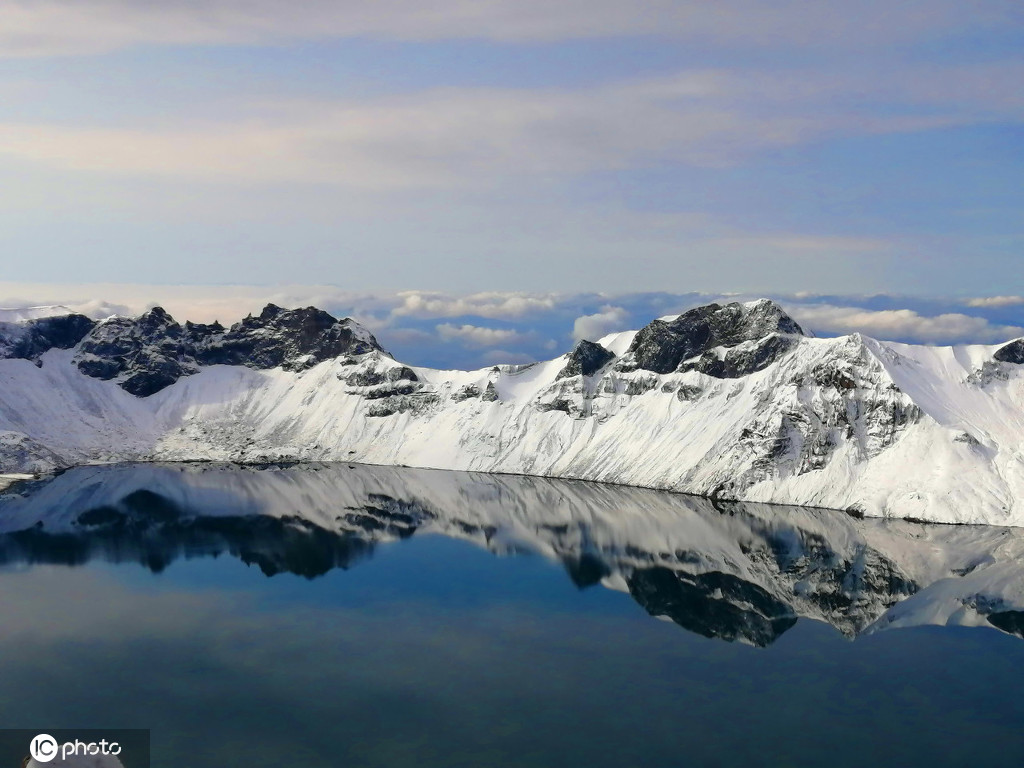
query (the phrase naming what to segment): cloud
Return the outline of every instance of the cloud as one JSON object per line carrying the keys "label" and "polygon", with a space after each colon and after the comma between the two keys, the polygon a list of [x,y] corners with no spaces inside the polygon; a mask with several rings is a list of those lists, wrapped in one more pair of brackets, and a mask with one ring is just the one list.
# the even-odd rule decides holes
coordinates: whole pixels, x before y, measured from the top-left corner
{"label": "cloud", "polygon": [[794,234],[785,235],[745,235],[741,237],[722,237],[707,241],[719,247],[730,249],[741,249],[788,254],[849,254],[879,252],[891,248],[892,244],[883,239],[877,238],[838,236],[814,236]]}
{"label": "cloud", "polygon": [[792,46],[843,47],[929,37],[948,29],[980,30],[1019,23],[1012,4],[996,1],[965,4],[951,0],[916,0],[895,4],[881,0],[824,0],[811,4],[789,0],[767,4],[758,0],[721,0],[713,4],[695,0],[639,0],[626,4],[613,0],[489,0],[439,0],[425,4],[416,0],[305,0],[298,13],[295,4],[282,0],[167,0],[151,3],[128,0],[9,0],[0,7],[0,55],[8,57],[91,54],[144,45],[272,44],[351,37],[402,40],[482,39],[505,42],[523,42],[647,35],[694,41],[788,48]]}
{"label": "cloud", "polygon": [[572,335],[575,342],[583,339],[595,341],[611,332],[626,329],[631,314],[621,307],[610,305],[604,305],[598,313],[580,316],[574,320]]}
{"label": "cloud", "polygon": [[933,316],[924,316],[911,309],[885,310],[869,310],[857,307],[822,304],[803,306],[791,304],[786,308],[801,325],[819,335],[836,335],[858,332],[885,340],[899,340],[931,344],[976,343],[993,343],[1024,335],[1024,328],[1006,325],[993,325],[985,318],[958,313],[945,313]]}
{"label": "cloud", "polygon": [[[371,329],[384,346],[403,362],[433,367],[471,369],[498,363],[519,363],[552,358],[570,347],[567,337],[595,340],[613,331],[639,328],[658,317],[710,302],[742,301],[759,297],[752,294],[639,293],[603,294],[529,294],[518,292],[493,292],[462,295],[419,291],[396,294],[350,292],[331,286],[237,286],[61,285],[0,283],[0,307],[19,307],[61,304],[98,318],[114,313],[134,315],[158,302],[179,320],[236,322],[249,313],[257,313],[268,301],[287,307],[316,305],[339,317],[352,316]],[[882,339],[931,344],[996,343],[1024,335],[1011,312],[1006,312],[1007,296],[969,299],[880,296],[805,295],[775,296],[806,329],[822,337],[859,332]],[[481,322],[436,322],[443,317],[481,318]],[[487,319],[501,320],[502,328],[488,326]],[[973,304],[970,312],[963,311],[966,302]]]}
{"label": "cloud", "polygon": [[993,297],[987,297],[973,298],[966,301],[966,305],[971,307],[998,308],[1012,306],[1024,305],[1024,297],[1018,296],[995,296]]}
{"label": "cloud", "polygon": [[485,347],[522,341],[527,338],[526,334],[514,330],[483,327],[467,324],[457,325],[446,323],[435,326],[440,338],[445,342],[458,341],[472,346]]}
{"label": "cloud", "polygon": [[[435,88],[393,96],[361,99],[256,101],[240,104],[232,120],[183,117],[130,127],[0,122],[0,155],[70,171],[233,183],[304,183],[383,191],[421,187],[498,188],[510,178],[561,175],[652,167],[667,163],[714,167],[735,164],[761,152],[831,137],[910,132],[983,122],[1024,120],[1024,99],[1018,86],[1024,75],[1024,63],[1008,63],[954,68],[849,74],[801,71],[688,70],[656,78],[642,78],[574,88]],[[800,240],[782,238],[777,247],[803,247]]]}
{"label": "cloud", "polygon": [[460,296],[435,292],[408,291],[397,294],[402,303],[391,311],[394,316],[408,316],[424,318],[435,318],[473,316],[495,319],[517,319],[534,312],[550,310],[556,306],[557,300],[556,294],[540,295],[517,292],[486,292]]}

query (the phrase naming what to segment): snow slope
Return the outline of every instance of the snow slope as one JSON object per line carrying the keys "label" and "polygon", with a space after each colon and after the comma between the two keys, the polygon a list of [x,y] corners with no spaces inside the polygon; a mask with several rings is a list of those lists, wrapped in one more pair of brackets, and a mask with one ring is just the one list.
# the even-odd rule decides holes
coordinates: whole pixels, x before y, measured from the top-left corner
{"label": "snow slope", "polygon": [[[89,462],[204,459],[243,462],[336,460],[585,479],[681,491],[718,498],[848,509],[864,515],[946,522],[1024,525],[1024,366],[994,359],[997,347],[921,347],[881,342],[858,335],[826,339],[808,337],[770,301],[707,308],[600,341],[616,357],[588,375],[564,375],[572,354],[536,364],[461,371],[410,368],[394,360],[352,321],[343,321],[345,338],[360,341],[357,352],[319,360],[293,344],[284,366],[205,365],[200,356],[178,365],[155,393],[141,398],[124,389],[125,377],[163,375],[176,347],[146,341],[135,359],[117,358],[117,375],[108,381],[83,373],[107,363],[81,349],[102,350],[89,336],[72,349],[50,349],[35,359],[0,359],[0,472],[31,472]],[[270,329],[253,330],[265,345]],[[172,321],[162,315],[157,334]]]}

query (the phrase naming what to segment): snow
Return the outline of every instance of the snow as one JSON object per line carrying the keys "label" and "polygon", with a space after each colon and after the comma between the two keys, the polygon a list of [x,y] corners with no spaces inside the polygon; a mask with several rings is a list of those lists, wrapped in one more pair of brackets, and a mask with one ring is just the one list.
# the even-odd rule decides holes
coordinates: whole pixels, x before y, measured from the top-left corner
{"label": "snow", "polygon": [[617,356],[623,355],[628,349],[638,331],[637,330],[627,331],[612,333],[601,338],[597,343]]}
{"label": "snow", "polygon": [[[882,342],[856,335],[829,339],[801,338],[793,349],[765,369],[737,379],[716,379],[695,371],[664,374],[616,369],[616,360],[593,377],[556,379],[566,356],[535,364],[462,371],[415,368],[419,390],[409,395],[373,398],[386,393],[347,384],[353,372],[401,365],[379,353],[366,354],[356,365],[332,359],[300,372],[210,365],[148,398],[135,398],[113,383],[83,376],[72,362],[75,350],[45,352],[38,366],[26,360],[0,360],[0,472],[38,473],[87,462],[208,459],[250,462],[284,459],[315,461],[335,460],[585,479],[744,500],[858,510],[868,516],[915,518],[928,521],[1024,526],[1024,376],[1018,366],[991,362],[995,347],[926,347]],[[599,343],[622,356],[635,331],[605,336]],[[492,383],[499,400],[457,396],[469,384],[483,392]]]}

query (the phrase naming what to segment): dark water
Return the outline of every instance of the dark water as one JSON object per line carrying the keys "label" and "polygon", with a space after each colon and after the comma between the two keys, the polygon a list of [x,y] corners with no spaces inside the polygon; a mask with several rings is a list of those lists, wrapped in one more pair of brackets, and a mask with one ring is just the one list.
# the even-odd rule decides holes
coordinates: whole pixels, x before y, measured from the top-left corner
{"label": "dark water", "polygon": [[824,511],[721,504],[654,492],[534,479],[362,467],[264,468],[145,466],[79,469],[0,501],[0,723],[7,728],[150,728],[156,766],[926,766],[1019,765],[1024,749],[1021,532],[858,520]]}

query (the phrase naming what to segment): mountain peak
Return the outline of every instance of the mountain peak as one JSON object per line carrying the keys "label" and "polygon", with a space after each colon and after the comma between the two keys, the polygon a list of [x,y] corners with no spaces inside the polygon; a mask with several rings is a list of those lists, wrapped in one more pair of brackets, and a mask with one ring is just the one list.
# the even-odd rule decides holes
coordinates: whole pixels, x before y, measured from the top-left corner
{"label": "mountain peak", "polygon": [[798,323],[775,301],[767,298],[745,303],[734,302],[724,305],[714,303],[693,308],[670,320],[656,320],[637,332],[628,350],[637,367],[657,373],[668,373],[676,370],[684,361],[702,354],[716,347],[733,347],[745,342],[760,340],[774,334],[806,335]]}
{"label": "mountain peak", "polygon": [[556,380],[578,375],[591,376],[597,372],[615,357],[614,353],[597,343],[586,340],[580,340],[569,354],[567,364],[556,376]]}
{"label": "mountain peak", "polygon": [[369,331],[350,320],[339,321],[328,313],[313,307],[290,310],[269,303],[258,317],[250,316],[226,329],[217,322],[209,325],[186,323],[184,330],[162,307],[154,307],[136,318],[115,318],[98,326],[82,341],[76,360],[79,370],[89,376],[106,380],[117,379],[122,388],[140,397],[151,395],[206,365],[240,365],[261,370],[279,367],[293,371],[303,370],[323,361],[344,355],[359,355],[383,350]]}

